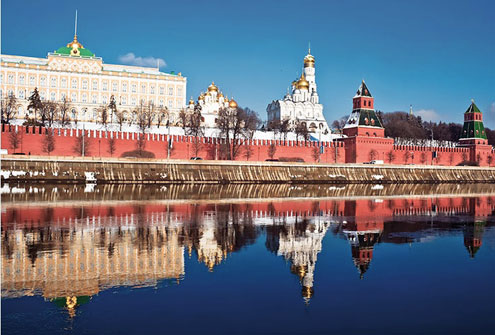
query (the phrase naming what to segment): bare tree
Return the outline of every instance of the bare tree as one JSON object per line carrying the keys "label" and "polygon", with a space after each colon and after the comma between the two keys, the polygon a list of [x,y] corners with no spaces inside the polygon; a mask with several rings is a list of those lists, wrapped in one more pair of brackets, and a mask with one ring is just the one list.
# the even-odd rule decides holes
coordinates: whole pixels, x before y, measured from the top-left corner
{"label": "bare tree", "polygon": [[476,162],[479,164],[481,164],[482,160],[483,160],[481,155],[479,152],[476,156]]}
{"label": "bare tree", "polygon": [[139,130],[138,137],[136,143],[136,149],[138,150],[140,157],[142,157],[144,150],[146,146],[146,131],[148,123],[147,107],[142,100],[135,111],[136,115],[136,122],[138,126]]}
{"label": "bare tree", "polygon": [[195,157],[197,157],[199,153],[203,148],[203,145],[200,138],[204,136],[204,128],[202,125],[201,107],[198,103],[195,107],[193,112],[189,115],[188,120],[187,130],[187,134],[193,136],[193,149],[195,153]]}
{"label": "bare tree", "polygon": [[252,156],[254,152],[251,146],[249,145],[245,145],[244,148],[244,157],[245,157],[248,162],[249,160]]}
{"label": "bare tree", "polygon": [[156,110],[152,102],[151,101],[145,106],[144,111],[145,115],[144,115],[147,128],[151,128],[152,123],[156,116]]}
{"label": "bare tree", "polygon": [[51,113],[55,114],[54,119],[56,115],[56,106],[54,102],[48,101],[42,101],[40,106],[39,113],[39,119],[40,123],[45,127],[48,120],[50,124],[50,127],[52,122],[53,124],[53,120],[49,121],[50,116],[49,118],[50,114]]}
{"label": "bare tree", "polygon": [[159,128],[162,123],[167,119],[169,118],[169,112],[167,108],[165,107],[160,107],[157,112],[157,128]]}
{"label": "bare tree", "polygon": [[70,123],[70,118],[69,113],[71,106],[69,102],[65,96],[59,104],[58,102],[58,107],[59,121],[61,126],[64,127],[69,125]]}
{"label": "bare tree", "polygon": [[9,140],[11,148],[14,150],[14,154],[17,149],[18,149],[22,142],[22,132],[18,132],[17,130],[14,130],[9,133]]}
{"label": "bare tree", "polygon": [[52,126],[58,118],[58,104],[52,101],[46,101],[42,103],[43,106],[41,110],[44,111],[39,114],[45,114],[46,120],[48,124],[48,127],[52,127]]}
{"label": "bare tree", "polygon": [[298,140],[300,136],[306,142],[309,138],[309,132],[305,123],[300,121],[301,120],[296,120],[296,122],[294,130],[296,134],[296,139]]}
{"label": "bare tree", "polygon": [[10,121],[15,118],[16,114],[17,115],[19,104],[17,103],[17,99],[14,94],[11,94],[5,97],[2,97],[1,108],[1,122],[4,123],[10,124]]}
{"label": "bare tree", "polygon": [[275,153],[276,155],[277,148],[275,144],[275,143],[272,142],[269,147],[268,150],[268,157],[269,155],[270,159],[274,159]]}
{"label": "bare tree", "polygon": [[91,143],[84,130],[83,130],[82,134],[76,137],[76,142],[73,148],[74,153],[78,155],[84,156],[88,156],[90,153],[91,147]]}
{"label": "bare tree", "polygon": [[187,109],[181,109],[181,111],[179,113],[179,119],[180,125],[184,132],[185,135],[189,122],[189,113],[185,110]]}
{"label": "bare tree", "polygon": [[320,158],[320,148],[316,146],[315,145],[312,149],[312,156],[316,163],[317,162],[318,162]]}
{"label": "bare tree", "polygon": [[248,108],[244,109],[238,107],[234,108],[228,107],[230,108],[221,108],[218,113],[218,117],[216,122],[220,132],[220,137],[225,139],[225,145],[222,146],[223,151],[227,159],[232,160],[236,158],[242,145],[242,139],[251,139],[256,129],[258,128],[260,121],[256,113]]}
{"label": "bare tree", "polygon": [[391,151],[387,152],[387,158],[390,164],[391,163],[395,160],[395,154],[393,150],[389,150]]}
{"label": "bare tree", "polygon": [[411,158],[411,154],[410,151],[406,151],[404,154],[405,163],[407,164],[409,159]]}
{"label": "bare tree", "polygon": [[109,115],[108,110],[110,107],[106,105],[102,105],[98,108],[97,113],[98,111],[98,118],[100,123],[106,128],[109,120]]}
{"label": "bare tree", "polygon": [[420,160],[422,164],[425,164],[427,160],[427,157],[425,152],[422,152],[420,156]]}
{"label": "bare tree", "polygon": [[116,121],[119,126],[119,130],[122,131],[122,127],[125,121],[125,113],[123,110],[115,109],[114,113]]}
{"label": "bare tree", "polygon": [[493,155],[488,155],[487,158],[487,162],[488,166],[491,166],[492,163],[494,158]]}
{"label": "bare tree", "polygon": [[280,126],[280,134],[282,135],[284,142],[285,143],[287,139],[287,134],[291,131],[291,127],[290,120],[287,118],[285,118],[281,121]]}
{"label": "bare tree", "polygon": [[48,155],[55,150],[55,140],[53,132],[53,129],[49,128],[46,132],[44,138],[43,136],[42,145],[42,149],[44,153],[45,151]]}
{"label": "bare tree", "polygon": [[115,137],[110,137],[108,140],[108,151],[112,157],[116,150],[116,141]]}

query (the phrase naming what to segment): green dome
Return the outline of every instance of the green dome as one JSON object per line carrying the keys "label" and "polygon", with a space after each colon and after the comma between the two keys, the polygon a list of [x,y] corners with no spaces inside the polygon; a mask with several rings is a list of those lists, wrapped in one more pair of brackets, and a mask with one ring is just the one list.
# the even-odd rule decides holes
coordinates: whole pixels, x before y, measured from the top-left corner
{"label": "green dome", "polygon": [[[58,48],[55,52],[55,54],[71,56],[92,57],[96,55],[89,50],[84,48],[77,40],[77,36],[74,36],[74,40],[66,45],[66,46]],[[74,50],[78,50],[78,52],[73,52]]]}

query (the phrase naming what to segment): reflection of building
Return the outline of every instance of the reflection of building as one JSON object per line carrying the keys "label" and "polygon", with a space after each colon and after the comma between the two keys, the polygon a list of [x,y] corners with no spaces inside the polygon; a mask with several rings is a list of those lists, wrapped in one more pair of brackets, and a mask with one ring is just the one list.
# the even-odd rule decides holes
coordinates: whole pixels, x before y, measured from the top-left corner
{"label": "reflection of building", "polygon": [[304,70],[299,79],[292,82],[291,93],[288,92],[282,100],[275,100],[267,106],[267,120],[269,125],[274,121],[279,121],[288,120],[292,126],[298,121],[304,124],[310,132],[324,134],[328,134],[330,131],[326,121],[323,115],[323,105],[319,103],[319,98],[315,78],[315,59],[309,50],[304,59]]}
{"label": "reflection of building", "polygon": [[313,284],[315,267],[318,253],[322,250],[322,241],[328,229],[329,223],[316,218],[310,221],[306,219],[300,222],[286,226],[287,227],[277,226],[271,228],[267,237],[267,248],[272,251],[283,257],[291,262],[291,272],[299,277],[302,287],[302,295],[307,304],[314,293]]}
{"label": "reflection of building", "polygon": [[353,262],[360,274],[361,280],[364,276],[364,274],[368,269],[373,256],[374,245],[378,242],[383,229],[383,217],[376,215],[381,210],[374,202],[368,203],[364,201],[356,200],[358,201],[346,202],[345,213],[349,221],[345,223],[343,232],[351,244],[351,250]]}
{"label": "reflection of building", "polygon": [[481,247],[482,243],[482,238],[484,230],[485,222],[477,221],[472,224],[467,226],[464,231],[464,244],[469,253],[472,259],[475,255]]}
{"label": "reflection of building", "polygon": [[223,94],[213,82],[208,88],[206,93],[201,92],[199,96],[196,105],[192,99],[189,102],[188,109],[191,113],[194,109],[197,104],[201,109],[202,125],[208,128],[216,128],[217,126],[216,122],[218,117],[218,114],[221,109],[228,108],[237,108],[237,103],[233,98],[229,101],[228,97],[223,95]]}
{"label": "reflection of building", "polygon": [[130,225],[117,228],[100,225],[98,220],[88,220],[72,223],[72,228],[50,227],[32,230],[26,229],[2,230],[2,297],[13,297],[26,295],[41,294],[46,298],[64,300],[69,310],[81,302],[79,297],[91,296],[109,287],[122,286],[155,286],[158,281],[169,278],[178,279],[184,274],[184,248],[180,245],[178,230],[162,226],[138,227]]}
{"label": "reflection of building", "polygon": [[152,102],[157,107],[167,107],[171,112],[176,113],[185,106],[186,88],[186,78],[178,74],[160,72],[158,68],[109,64],[105,64],[102,59],[84,47],[75,35],[73,40],[66,45],[59,48],[45,58],[38,58],[19,56],[1,55],[1,73],[0,94],[2,98],[6,95],[15,95],[20,103],[18,118],[24,118],[27,112],[30,117],[34,117],[34,113],[27,111],[28,99],[36,87],[41,99],[58,102],[66,98],[72,106],[70,116],[71,120],[88,121],[94,122],[98,120],[98,109],[100,105],[109,105],[111,96],[115,97],[118,109],[124,111],[127,119],[132,116],[132,111],[142,102],[147,103]]}

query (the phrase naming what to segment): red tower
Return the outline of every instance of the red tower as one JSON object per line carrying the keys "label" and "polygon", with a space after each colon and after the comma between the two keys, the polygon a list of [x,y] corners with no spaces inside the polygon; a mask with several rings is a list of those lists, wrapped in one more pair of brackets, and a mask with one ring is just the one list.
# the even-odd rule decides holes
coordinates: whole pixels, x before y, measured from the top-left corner
{"label": "red tower", "polygon": [[346,147],[346,162],[353,163],[358,163],[367,162],[375,160],[385,160],[385,153],[393,149],[393,139],[385,138],[385,130],[381,122],[374,109],[374,99],[363,80],[356,94],[353,98],[353,110],[343,130],[343,134],[346,136],[343,140]]}

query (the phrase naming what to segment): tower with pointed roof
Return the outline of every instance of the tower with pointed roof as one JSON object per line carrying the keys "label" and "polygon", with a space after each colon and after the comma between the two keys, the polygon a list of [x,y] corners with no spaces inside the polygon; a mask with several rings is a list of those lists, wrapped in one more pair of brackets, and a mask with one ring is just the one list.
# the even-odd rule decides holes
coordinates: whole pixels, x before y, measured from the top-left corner
{"label": "tower with pointed roof", "polygon": [[493,149],[488,143],[488,141],[483,122],[483,115],[479,108],[478,108],[472,99],[470,105],[464,114],[464,123],[459,142],[461,146],[467,146],[471,148],[470,153],[470,160],[478,163],[481,165],[487,165],[487,159]]}
{"label": "tower with pointed roof", "polygon": [[353,109],[343,129],[344,138],[342,139],[345,143],[346,147],[346,162],[353,163],[360,163],[375,160],[385,160],[384,154],[393,148],[393,139],[385,138],[385,130],[379,117],[374,109],[374,99],[363,79],[353,99]]}

